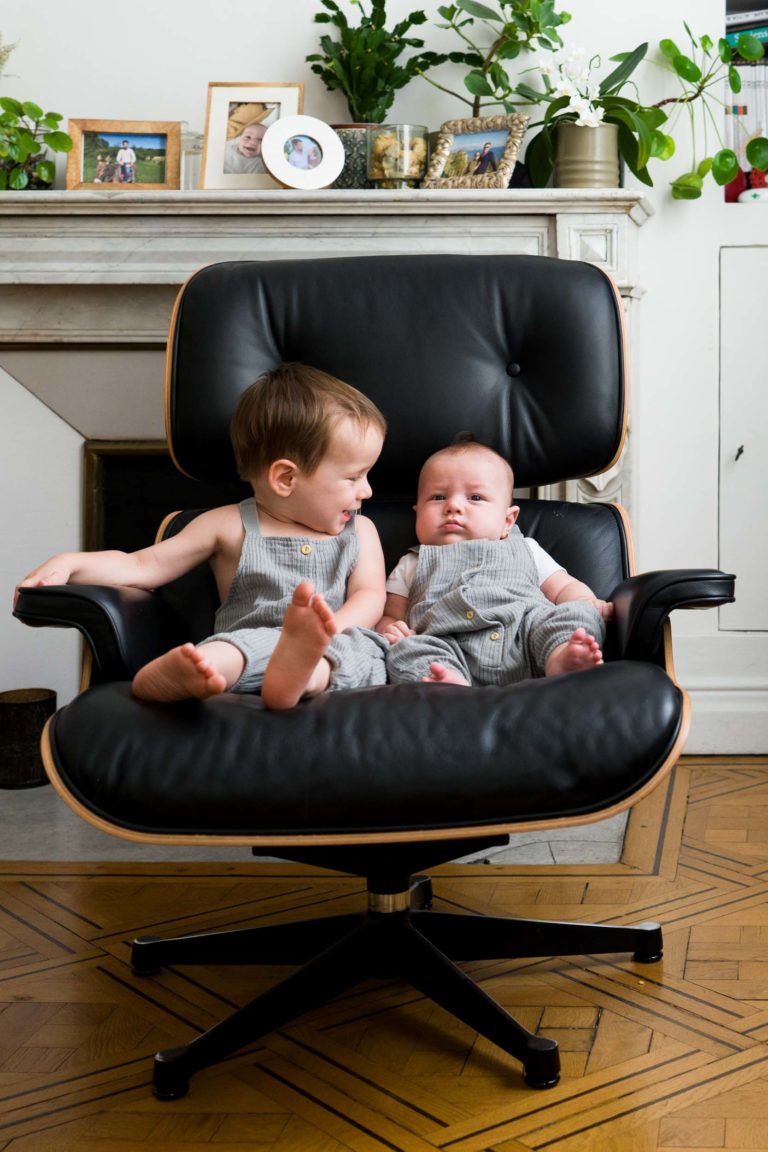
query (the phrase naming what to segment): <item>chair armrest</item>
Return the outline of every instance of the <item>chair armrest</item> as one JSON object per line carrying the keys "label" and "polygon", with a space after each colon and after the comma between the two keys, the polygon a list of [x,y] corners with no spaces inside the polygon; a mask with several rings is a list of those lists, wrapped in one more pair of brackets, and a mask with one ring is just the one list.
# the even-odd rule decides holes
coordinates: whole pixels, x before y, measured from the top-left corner
{"label": "chair armrest", "polygon": [[61,586],[33,587],[20,590],[13,616],[31,627],[74,627],[83,635],[93,654],[93,681],[98,682],[132,679],[136,671],[154,657],[188,639],[182,619],[157,593],[126,587],[109,587],[70,584]]}
{"label": "chair armrest", "polygon": [[657,661],[662,647],[663,627],[671,611],[682,608],[709,608],[734,601],[735,576],[707,568],[654,571],[633,576],[621,582],[610,597],[614,604],[613,636],[615,658]]}

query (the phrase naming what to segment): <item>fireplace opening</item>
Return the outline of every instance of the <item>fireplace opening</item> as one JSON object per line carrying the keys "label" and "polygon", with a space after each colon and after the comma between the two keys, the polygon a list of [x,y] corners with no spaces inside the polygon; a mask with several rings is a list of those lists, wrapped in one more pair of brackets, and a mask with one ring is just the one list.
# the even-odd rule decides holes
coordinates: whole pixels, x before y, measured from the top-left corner
{"label": "fireplace opening", "polygon": [[181,510],[203,509],[240,501],[252,492],[247,484],[214,484],[193,480],[176,470],[164,441],[112,441],[90,440],[84,444],[84,549],[89,550],[115,549],[133,551],[153,543],[160,524],[169,513]]}

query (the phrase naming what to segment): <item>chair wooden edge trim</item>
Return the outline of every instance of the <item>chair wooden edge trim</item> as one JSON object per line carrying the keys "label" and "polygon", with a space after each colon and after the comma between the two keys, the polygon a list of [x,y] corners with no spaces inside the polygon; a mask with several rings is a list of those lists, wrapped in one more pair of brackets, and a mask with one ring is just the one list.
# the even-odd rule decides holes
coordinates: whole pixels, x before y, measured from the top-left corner
{"label": "chair wooden edge trim", "polygon": [[389,844],[454,840],[458,843],[468,839],[581,826],[609,818],[626,810],[645,798],[672,770],[680,759],[690,726],[690,700],[684,689],[677,685],[682,694],[683,702],[680,730],[667,758],[650,780],[629,796],[607,808],[577,816],[450,829],[422,829],[392,832],[288,835],[163,834],[147,833],[121,827],[94,814],[69,791],[58,773],[50,745],[50,729],[54,716],[46,723],[41,740],[41,752],[45,770],[54,789],[78,816],[102,832],[136,843],[187,846],[245,846],[249,848],[300,847],[312,848],[374,844]]}
{"label": "chair wooden edge trim", "polygon": [[607,281],[614,296],[620,326],[621,336],[623,374],[623,401],[622,426],[618,446],[612,460],[600,469],[600,473],[591,474],[598,475],[609,470],[617,464],[625,447],[628,430],[630,399],[630,386],[629,369],[630,357],[628,331],[624,304],[617,285],[613,278],[604,269],[593,266],[602,274]]}
{"label": "chair wooden edge trim", "polygon": [[629,570],[629,575],[633,577],[636,573],[636,564],[633,531],[627,510],[621,503],[615,501],[611,502],[622,522],[624,532],[628,558]]}
{"label": "chair wooden edge trim", "polygon": [[164,407],[165,435],[166,443],[170,457],[174,465],[181,474],[193,478],[186,470],[182,468],[177,458],[171,432],[171,415],[170,411],[171,395],[170,383],[171,377],[171,365],[174,349],[174,335],[177,325],[177,320],[183,296],[190,281],[195,278],[201,269],[196,269],[184,282],[179,289],[175,298],[170,318],[166,346],[164,382]]}

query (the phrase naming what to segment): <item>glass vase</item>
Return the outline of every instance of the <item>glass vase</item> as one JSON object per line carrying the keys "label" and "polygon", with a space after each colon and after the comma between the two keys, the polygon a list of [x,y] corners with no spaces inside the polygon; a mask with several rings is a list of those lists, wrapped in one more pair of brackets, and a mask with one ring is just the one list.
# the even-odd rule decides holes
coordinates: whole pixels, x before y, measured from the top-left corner
{"label": "glass vase", "polygon": [[377,187],[394,189],[417,186],[426,171],[428,130],[424,125],[400,124],[387,124],[369,128],[367,140],[368,156],[368,177]]}

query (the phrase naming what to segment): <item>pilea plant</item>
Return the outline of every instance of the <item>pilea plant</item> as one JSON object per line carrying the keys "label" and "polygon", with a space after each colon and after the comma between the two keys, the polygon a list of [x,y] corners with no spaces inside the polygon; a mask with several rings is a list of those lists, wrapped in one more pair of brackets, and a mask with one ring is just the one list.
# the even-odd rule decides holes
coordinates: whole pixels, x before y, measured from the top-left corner
{"label": "pilea plant", "polygon": [[0,97],[0,190],[15,190],[47,188],[52,185],[55,175],[55,163],[48,155],[48,151],[68,153],[72,147],[72,137],[58,128],[63,116],[54,112],[45,112],[34,102],[21,102],[9,97]]}

